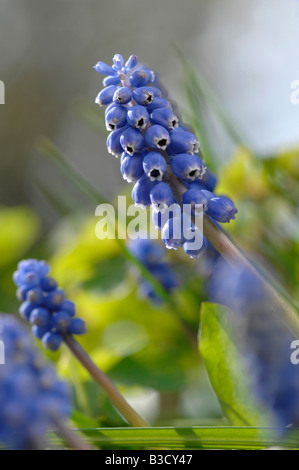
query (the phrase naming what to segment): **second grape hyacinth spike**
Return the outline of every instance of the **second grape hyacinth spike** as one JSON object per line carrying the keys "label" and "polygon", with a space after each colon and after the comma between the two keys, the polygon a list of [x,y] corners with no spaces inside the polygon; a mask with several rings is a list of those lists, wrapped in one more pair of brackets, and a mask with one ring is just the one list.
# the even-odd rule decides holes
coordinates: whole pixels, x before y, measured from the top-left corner
{"label": "second grape hyacinth spike", "polygon": [[[115,54],[112,67],[100,61],[94,67],[97,72],[106,76],[103,81],[104,89],[100,91],[95,101],[101,106],[108,106],[105,113],[106,128],[111,131],[107,139],[108,152],[116,156],[121,156],[121,172],[125,180],[134,183],[132,197],[135,205],[143,207],[152,207],[154,220],[161,219],[160,215],[171,205],[181,203],[176,197],[173,180],[184,186],[186,190],[192,190],[188,202],[192,207],[196,204],[202,204],[204,213],[216,222],[227,223],[234,219],[237,211],[232,201],[226,197],[214,194],[217,179],[205,166],[200,150],[200,144],[196,137],[184,123],[179,119],[156,74],[146,66],[138,62],[137,56],[131,55],[125,64],[121,54]],[[201,251],[198,246],[193,248],[191,241],[170,244],[164,237],[166,247],[176,249],[180,245],[191,258],[196,258],[205,252],[206,241],[204,237]],[[195,229],[190,217],[188,233]],[[170,221],[172,210],[167,219],[163,218],[164,225]],[[165,191],[165,185],[156,186],[162,182],[170,187]],[[163,224],[154,224],[163,231]],[[192,218],[197,215],[193,209]]]}
{"label": "second grape hyacinth spike", "polygon": [[17,293],[17,297],[22,303],[20,307],[19,312],[22,318],[29,321],[32,325],[32,332],[37,338],[41,339],[45,348],[54,351],[58,350],[63,340],[63,335],[67,333],[76,335],[85,334],[86,329],[84,320],[75,316],[75,304],[71,301],[66,299],[64,291],[58,287],[57,283],[54,278],[48,276],[50,268],[46,262],[33,259],[30,259],[19,262],[17,271],[13,274],[13,280],[18,288]]}

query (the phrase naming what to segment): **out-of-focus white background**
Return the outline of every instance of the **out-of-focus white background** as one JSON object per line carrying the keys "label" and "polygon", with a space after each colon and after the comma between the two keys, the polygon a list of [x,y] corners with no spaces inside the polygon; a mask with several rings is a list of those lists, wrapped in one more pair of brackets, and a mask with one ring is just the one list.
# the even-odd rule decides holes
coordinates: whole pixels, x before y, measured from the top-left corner
{"label": "out-of-focus white background", "polygon": [[[299,0],[186,0],[182,2],[167,0],[50,0],[0,0],[0,78],[6,84],[6,104],[0,106],[0,141],[1,149],[0,172],[0,202],[7,204],[26,202],[38,204],[39,193],[32,187],[32,175],[44,178],[54,187],[58,182],[57,174],[34,149],[36,139],[41,135],[49,136],[73,164],[95,184],[106,197],[114,197],[123,183],[119,170],[119,162],[105,151],[105,135],[88,126],[78,111],[78,98],[84,98],[92,103],[101,86],[101,78],[92,68],[99,59],[110,63],[114,53],[121,53],[126,57],[133,53],[158,72],[162,81],[176,102],[184,106],[180,83],[184,74],[172,45],[175,41],[203,72],[240,128],[260,153],[270,152],[276,147],[294,145],[298,142],[299,118],[299,107],[291,104],[291,82],[299,78]],[[218,149],[223,150],[223,159],[228,157],[231,148],[225,140],[218,142]]]}

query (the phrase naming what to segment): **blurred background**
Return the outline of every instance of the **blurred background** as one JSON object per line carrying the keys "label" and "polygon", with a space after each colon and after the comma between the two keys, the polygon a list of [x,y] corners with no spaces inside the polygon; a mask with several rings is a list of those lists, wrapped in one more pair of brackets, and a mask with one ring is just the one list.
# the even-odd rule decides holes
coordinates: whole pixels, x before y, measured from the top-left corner
{"label": "blurred background", "polygon": [[[206,159],[219,177],[218,192],[226,194],[234,200],[239,210],[238,218],[228,229],[239,244],[259,260],[295,299],[299,302],[299,265],[296,260],[299,251],[298,192],[299,163],[299,107],[291,103],[291,83],[299,78],[299,2],[295,0],[209,0],[186,0],[182,2],[167,0],[109,0],[51,0],[0,0],[0,78],[5,84],[5,105],[0,105],[0,224],[0,268],[1,282],[0,310],[10,312],[18,310],[10,277],[19,258],[34,256],[48,259],[61,283],[78,303],[91,332],[84,344],[92,354],[135,401],[141,396],[141,405],[162,420],[171,416],[179,419],[221,417],[220,410],[196,356],[181,333],[180,326],[167,307],[153,308],[148,301],[139,299],[130,268],[112,240],[99,243],[94,234],[94,207],[35,147],[40,135],[49,138],[69,162],[109,200],[128,191],[119,172],[119,162],[106,152],[102,111],[94,105],[94,99],[102,86],[101,78],[92,67],[99,59],[110,64],[114,53],[134,54],[159,73],[162,82],[179,106],[185,119],[203,139]],[[187,274],[178,295],[188,321],[197,330],[201,300],[206,299],[201,268],[187,261],[179,254],[170,254],[173,264],[181,263]],[[95,392],[81,368],[75,368],[65,351],[58,366],[76,385],[78,408],[87,415],[105,421],[109,405],[102,396],[97,400],[88,400]],[[177,45],[194,67],[198,88],[192,84],[176,49]],[[111,408],[107,424],[119,423],[117,414]]]}

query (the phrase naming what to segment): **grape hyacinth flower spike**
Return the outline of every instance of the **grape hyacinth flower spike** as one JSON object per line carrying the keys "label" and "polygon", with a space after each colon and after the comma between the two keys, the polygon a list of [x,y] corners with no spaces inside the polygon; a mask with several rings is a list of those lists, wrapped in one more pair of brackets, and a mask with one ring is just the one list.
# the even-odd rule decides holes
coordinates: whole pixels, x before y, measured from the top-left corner
{"label": "grape hyacinth flower spike", "polygon": [[78,335],[86,333],[85,321],[75,316],[75,304],[71,301],[66,299],[64,291],[58,287],[57,283],[54,278],[48,276],[50,269],[49,265],[43,261],[29,259],[22,261],[18,264],[18,269],[13,276],[14,281],[18,288],[17,293],[18,298],[22,303],[19,311],[22,318],[29,321],[32,326],[32,331],[34,335],[41,340],[45,348],[54,351],[58,350],[66,333]]}
{"label": "grape hyacinth flower spike", "polygon": [[75,316],[75,305],[72,301],[65,299],[65,292],[58,287],[56,280],[48,276],[50,268],[46,262],[34,259],[20,261],[17,271],[13,274],[13,279],[17,287],[17,297],[22,303],[19,311],[22,318],[30,322],[34,336],[38,337],[46,348],[52,351],[58,351],[63,341],[75,356],[87,370],[95,381],[106,393],[116,407],[129,423],[137,427],[145,427],[150,426],[127,402],[107,376],[96,366],[81,345],[74,339],[73,335],[81,335],[86,333],[85,321]]}
{"label": "grape hyacinth flower spike", "polygon": [[[157,75],[145,65],[139,63],[137,56],[131,55],[126,63],[120,54],[115,54],[112,67],[100,61],[94,67],[97,72],[105,76],[103,83],[104,87],[94,101],[101,106],[108,106],[105,115],[106,129],[111,131],[107,139],[108,152],[116,156],[121,156],[121,172],[125,180],[134,183],[132,197],[135,205],[142,207],[152,207],[155,224],[162,232],[165,224],[172,225],[171,221],[159,216],[173,204],[190,204],[193,209],[191,216],[196,217],[194,205],[202,204],[204,213],[213,220],[222,223],[227,223],[235,218],[237,210],[230,199],[215,194],[216,178],[207,168],[202,159],[199,142],[196,137],[184,124],[177,115],[171,102],[165,94],[164,89],[160,84]],[[187,254],[193,259],[204,253],[207,242],[203,236],[203,248],[192,249],[192,243],[181,238],[177,240],[177,246],[182,246]],[[183,195],[188,190],[193,191],[182,201]],[[165,243],[169,248],[169,240],[164,238]],[[190,222],[189,231],[195,229]]]}

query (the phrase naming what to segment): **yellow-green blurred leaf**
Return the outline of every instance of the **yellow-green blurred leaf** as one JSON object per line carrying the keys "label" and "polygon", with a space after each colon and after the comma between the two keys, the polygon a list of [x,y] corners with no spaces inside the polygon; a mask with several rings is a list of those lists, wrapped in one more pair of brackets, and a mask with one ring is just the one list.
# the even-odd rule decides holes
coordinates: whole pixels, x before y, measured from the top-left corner
{"label": "yellow-green blurred leaf", "polygon": [[0,206],[0,249],[1,253],[0,262],[0,267],[3,267],[13,262],[18,261],[21,256],[30,248],[38,236],[40,228],[40,223],[38,218],[30,208],[25,206],[7,207]]}
{"label": "yellow-green blurred leaf", "polygon": [[236,347],[233,341],[233,332],[229,318],[230,314],[228,309],[221,305],[209,303],[203,303],[201,311],[201,328],[199,342],[200,352],[205,364],[210,380],[212,386],[216,394],[223,411],[232,425],[244,425],[249,426],[262,425],[261,421],[262,417],[250,393],[250,387],[244,364]]}

